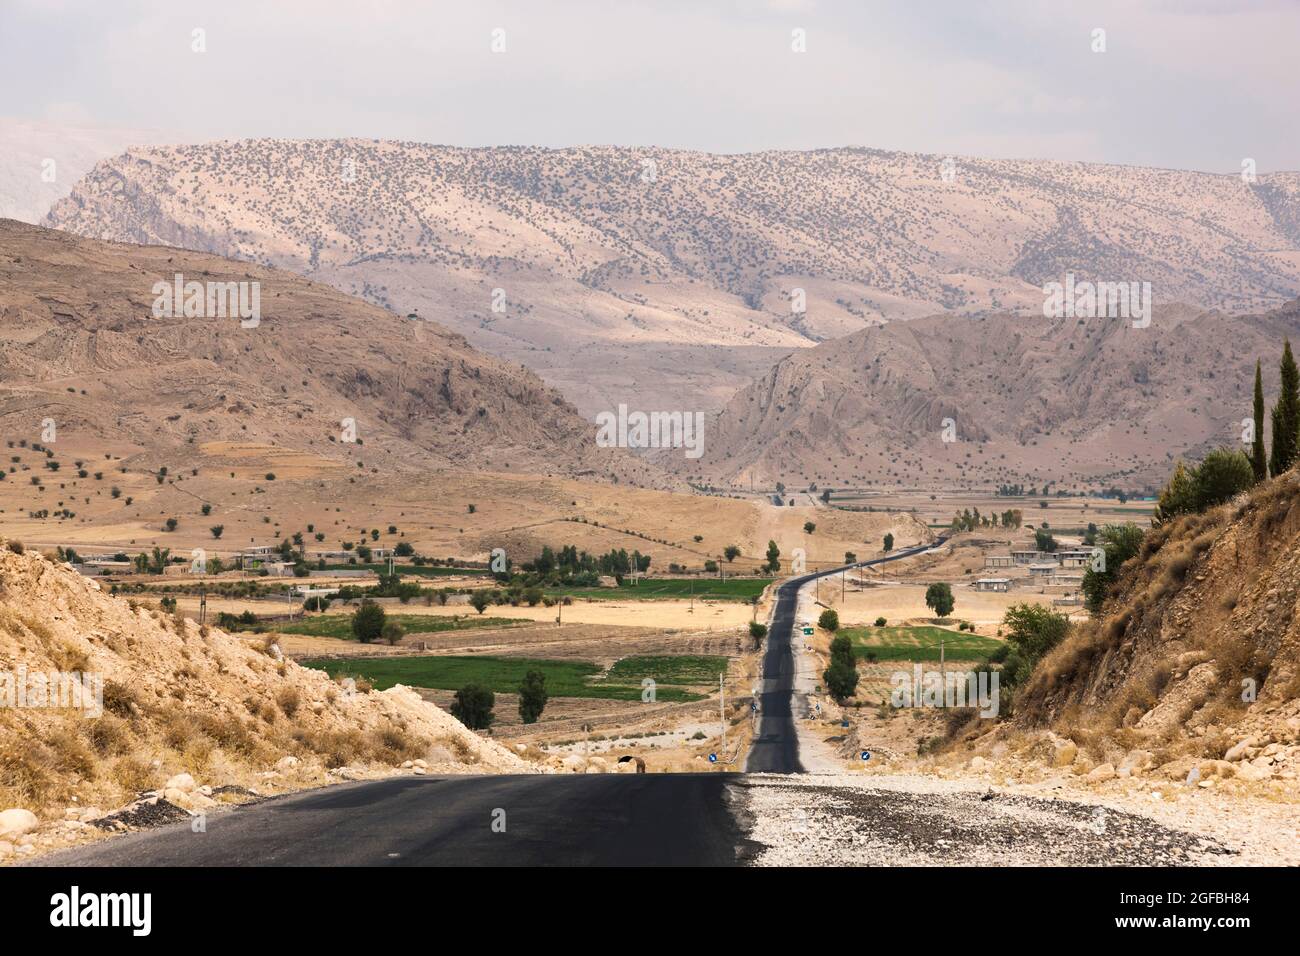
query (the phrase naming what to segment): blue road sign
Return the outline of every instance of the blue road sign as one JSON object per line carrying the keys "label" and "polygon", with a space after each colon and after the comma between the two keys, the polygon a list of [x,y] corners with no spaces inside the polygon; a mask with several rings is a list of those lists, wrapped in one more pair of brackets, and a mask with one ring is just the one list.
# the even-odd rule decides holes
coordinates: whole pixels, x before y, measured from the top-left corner
{"label": "blue road sign", "polygon": [[711,753],[707,756],[710,763],[714,763],[717,761],[717,757],[716,753]]}
{"label": "blue road sign", "polygon": [[867,761],[871,759],[871,755],[869,751],[863,750],[860,755],[860,760]]}

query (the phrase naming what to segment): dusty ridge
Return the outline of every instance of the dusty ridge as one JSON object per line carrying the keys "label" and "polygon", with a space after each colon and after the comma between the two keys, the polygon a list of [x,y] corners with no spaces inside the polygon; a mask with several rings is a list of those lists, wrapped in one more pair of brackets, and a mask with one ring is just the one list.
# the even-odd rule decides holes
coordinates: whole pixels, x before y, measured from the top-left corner
{"label": "dusty ridge", "polygon": [[[718,155],[688,151],[607,147],[466,149],[405,142],[349,140],[245,140],[192,146],[140,147],[98,164],[50,213],[46,223],[97,238],[182,246],[298,271],[402,313],[414,310],[466,335],[474,345],[533,367],[588,415],[626,400],[634,406],[714,409],[788,350],[847,334],[882,320],[947,313],[1041,310],[1043,284],[1074,272],[1079,279],[1150,282],[1157,302],[1186,302],[1231,312],[1264,311],[1300,293],[1297,173],[1269,174],[1248,185],[1239,176],[1066,162],[956,158],[953,177],[944,179],[944,157],[853,148]],[[806,312],[791,310],[796,288],[807,296]],[[493,310],[493,289],[503,289],[505,309]]]}
{"label": "dusty ridge", "polygon": [[[1280,338],[1300,336],[1300,301],[1271,312],[1249,316],[1167,307],[1157,309],[1148,328],[1119,319],[1057,320],[1005,314],[971,318],[936,317],[866,329],[792,354],[728,402],[714,425],[703,458],[696,462],[667,462],[716,482],[816,481],[825,486],[888,487],[912,480],[927,488],[1056,482],[1056,488],[1160,487],[1176,457],[1238,442],[1243,408],[1248,409],[1255,360],[1273,353]],[[950,420],[952,443],[943,439]]]}
{"label": "dusty ridge", "polygon": [[[222,803],[222,787],[255,788],[263,794],[298,789],[338,779],[394,772],[404,763],[433,772],[529,772],[533,767],[496,743],[480,737],[405,686],[372,694],[335,683],[325,674],[282,659],[276,647],[264,651],[218,630],[107,595],[95,582],[29,551],[0,550],[0,672],[6,675],[72,673],[103,678],[103,710],[51,707],[29,695],[22,706],[0,707],[0,808],[26,808],[47,824],[34,839],[79,838],[98,818],[150,791],[192,812]],[[20,832],[3,835],[3,856],[34,837]]]}
{"label": "dusty ridge", "polygon": [[[432,467],[466,467],[581,476],[588,479],[654,482],[657,470],[617,449],[597,448],[594,431],[561,396],[526,370],[476,351],[460,336],[429,322],[415,323],[292,273],[175,249],[106,243],[5,220],[0,225],[0,422],[9,437],[39,438],[44,418],[54,419],[65,440],[81,433],[101,444],[124,443],[148,449],[151,460],[192,456],[198,450],[226,467],[239,467],[242,449],[263,447],[307,456],[281,461],[283,477],[333,470],[342,475],[425,471]],[[172,282],[179,272],[188,282],[259,282],[261,317],[257,327],[243,327],[239,318],[153,317],[155,282]],[[356,443],[345,442],[343,419],[354,419]]]}

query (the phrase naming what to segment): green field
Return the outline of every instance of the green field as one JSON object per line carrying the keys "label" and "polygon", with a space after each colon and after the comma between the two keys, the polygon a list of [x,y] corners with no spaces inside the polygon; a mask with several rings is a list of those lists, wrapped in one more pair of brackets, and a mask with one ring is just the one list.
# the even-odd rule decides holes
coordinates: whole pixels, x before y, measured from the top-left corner
{"label": "green field", "polygon": [[[398,623],[406,633],[429,633],[489,627],[502,627],[533,622],[522,619],[470,616],[451,617],[447,616],[400,614],[386,614],[386,620]],[[278,633],[338,638],[352,640],[351,613],[327,614],[276,627]]]}
{"label": "green field", "polygon": [[[486,569],[472,568],[459,568],[440,566],[399,564],[394,565],[396,572],[400,575],[428,577],[467,576],[481,576],[489,573]],[[367,570],[379,574],[388,572],[388,563],[365,563],[359,562],[355,564],[326,564],[324,571],[348,571]]]}
{"label": "green field", "polygon": [[604,679],[599,678],[600,668],[591,662],[480,656],[423,656],[349,659],[315,659],[302,661],[303,665],[324,670],[333,677],[341,675],[363,676],[379,691],[397,684],[454,691],[470,683],[478,683],[497,693],[515,693],[526,672],[534,667],[545,674],[547,691],[551,697],[580,697],[639,701],[642,693],[641,678],[650,677],[656,681],[656,700],[671,702],[701,700],[704,695],[681,689],[685,686],[708,685],[727,666],[725,657],[632,657],[619,660]]}
{"label": "green field", "polygon": [[853,642],[856,656],[860,659],[866,659],[868,654],[873,652],[877,661],[911,661],[926,662],[939,660],[939,640],[944,640],[944,660],[957,661],[982,661],[1003,642],[990,638],[928,625],[924,626],[900,626],[843,628],[839,633],[849,636]]}
{"label": "green field", "polygon": [[629,578],[616,588],[586,587],[568,587],[548,588],[544,590],[551,597],[566,596],[578,598],[635,599],[651,600],[662,599],[685,600],[693,594],[696,599],[748,602],[763,591],[772,582],[771,578],[689,579],[642,579],[634,585]]}
{"label": "green field", "polygon": [[638,656],[622,658],[612,666],[606,679],[610,683],[623,683],[640,685],[643,678],[651,678],[658,684],[707,686],[716,685],[719,676],[726,672],[727,659],[720,656],[687,656]]}

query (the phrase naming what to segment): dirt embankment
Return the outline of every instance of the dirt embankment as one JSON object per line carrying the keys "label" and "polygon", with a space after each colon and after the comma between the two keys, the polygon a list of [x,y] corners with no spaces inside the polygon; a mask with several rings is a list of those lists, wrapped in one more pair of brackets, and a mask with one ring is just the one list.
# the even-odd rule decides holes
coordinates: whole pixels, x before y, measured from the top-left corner
{"label": "dirt embankment", "polygon": [[1014,779],[1041,779],[1044,774],[1077,778],[1091,787],[1156,791],[1205,789],[1295,801],[1300,773],[1300,473],[1294,470],[1199,516],[1188,514],[1148,532],[1138,554],[1121,567],[1100,614],[1074,628],[1063,642],[1041,660],[1028,684],[1015,695],[1013,719],[989,731],[983,721],[955,722],[943,763],[968,759],[975,770]]}
{"label": "dirt embankment", "polygon": [[96,582],[13,543],[0,547],[0,812],[0,856],[20,855],[52,825],[74,837],[108,816],[104,810],[155,797],[194,814],[255,791],[264,794],[403,769],[409,772],[527,772],[537,768],[493,741],[483,739],[406,687],[373,693],[284,659],[277,646],[254,647],[217,629],[105,594]]}

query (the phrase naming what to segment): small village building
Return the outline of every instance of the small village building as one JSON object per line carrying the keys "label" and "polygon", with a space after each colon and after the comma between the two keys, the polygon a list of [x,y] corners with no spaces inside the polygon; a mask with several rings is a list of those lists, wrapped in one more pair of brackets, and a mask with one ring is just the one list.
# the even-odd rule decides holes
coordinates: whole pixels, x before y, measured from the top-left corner
{"label": "small village building", "polygon": [[998,577],[996,578],[982,578],[977,580],[974,584],[975,589],[979,591],[1006,592],[1010,590],[1011,584],[1011,578]]}
{"label": "small village building", "polygon": [[984,567],[989,568],[1011,567],[1015,563],[1012,555],[1008,554],[1002,555],[1000,554],[984,555]]}
{"label": "small village building", "polygon": [[1054,562],[1050,563],[1042,562],[1028,565],[1028,569],[1030,576],[1042,579],[1047,579],[1057,571],[1058,565]]}
{"label": "small village building", "polygon": [[1029,565],[1038,561],[1042,558],[1043,553],[1035,549],[1030,549],[1026,550],[1014,550],[1010,553],[1016,565]]}

